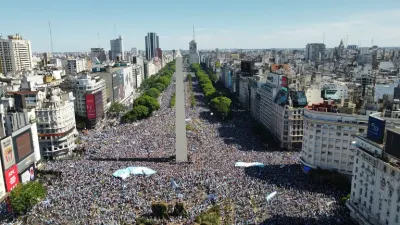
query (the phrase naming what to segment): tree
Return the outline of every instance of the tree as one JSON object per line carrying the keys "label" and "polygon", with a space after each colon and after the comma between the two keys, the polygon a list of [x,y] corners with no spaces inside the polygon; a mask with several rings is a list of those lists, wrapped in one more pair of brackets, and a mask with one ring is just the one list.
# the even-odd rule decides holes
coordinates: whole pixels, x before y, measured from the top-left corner
{"label": "tree", "polygon": [[114,102],[110,107],[109,112],[113,115],[119,115],[119,114],[124,112],[126,110],[126,106],[123,105],[123,104],[116,102]]}
{"label": "tree", "polygon": [[218,81],[218,77],[215,73],[211,73],[210,76],[210,80],[214,83],[216,83]]}
{"label": "tree", "polygon": [[165,90],[166,86],[164,84],[160,83],[157,83],[153,86],[161,92]]}
{"label": "tree", "polygon": [[213,108],[224,118],[227,116],[230,111],[231,99],[230,99],[226,97],[221,96],[219,97],[213,98],[211,101],[211,107]]}
{"label": "tree", "polygon": [[131,123],[137,121],[137,115],[133,113],[132,109],[131,111],[130,111],[123,116],[122,115],[121,121],[124,123]]}
{"label": "tree", "polygon": [[134,107],[133,108],[131,112],[135,115],[136,115],[137,119],[140,119],[138,120],[145,118],[149,116],[149,110],[146,106],[142,105],[138,105]]}
{"label": "tree", "polygon": [[160,94],[160,91],[156,88],[150,88],[146,93],[147,95],[154,98],[158,98]]}
{"label": "tree", "polygon": [[29,182],[25,184],[20,183],[13,189],[10,195],[11,204],[14,211],[19,215],[23,214],[29,211],[32,207],[38,203],[46,196],[47,192],[44,186],[40,183],[36,181],[34,182]]}
{"label": "tree", "polygon": [[147,95],[143,95],[141,96],[135,100],[135,106],[140,105],[147,106],[145,107],[149,108],[149,113],[153,113],[152,112],[157,110],[161,107],[160,106],[157,100],[157,99],[151,97]]}
{"label": "tree", "polygon": [[164,86],[168,86],[170,83],[170,78],[167,77],[167,76],[163,76],[159,78],[158,81],[158,82],[163,84]]}
{"label": "tree", "polygon": [[221,66],[220,62],[218,60],[215,64],[216,69],[217,68],[220,68]]}

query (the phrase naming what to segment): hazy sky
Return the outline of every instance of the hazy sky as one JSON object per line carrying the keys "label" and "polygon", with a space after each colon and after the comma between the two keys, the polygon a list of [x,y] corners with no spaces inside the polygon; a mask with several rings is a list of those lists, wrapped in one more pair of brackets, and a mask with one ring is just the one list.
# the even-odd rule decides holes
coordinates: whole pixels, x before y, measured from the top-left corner
{"label": "hazy sky", "polygon": [[115,38],[114,21],[116,22],[117,35],[123,35],[125,50],[130,50],[133,46],[144,50],[144,37],[147,32],[157,32],[160,37],[160,48],[165,49],[188,49],[188,43],[192,38],[192,24],[196,26],[196,39],[199,49],[230,48],[304,48],[308,42],[322,42],[324,31],[327,47],[337,46],[348,34],[348,44],[361,44],[361,46],[370,46],[373,38],[376,45],[393,47],[400,46],[400,0],[333,0],[329,1],[313,0],[284,0],[280,1],[260,0],[203,0],[199,1],[185,0],[154,0],[150,1],[124,0],[113,1],[97,0],[41,0],[37,1],[27,0],[1,2],[0,32],[4,35],[19,33],[25,38],[31,40],[33,51],[38,52],[51,50],[48,21],[52,23],[53,44],[55,52],[68,51],[90,51],[91,47],[111,48],[109,40]]}

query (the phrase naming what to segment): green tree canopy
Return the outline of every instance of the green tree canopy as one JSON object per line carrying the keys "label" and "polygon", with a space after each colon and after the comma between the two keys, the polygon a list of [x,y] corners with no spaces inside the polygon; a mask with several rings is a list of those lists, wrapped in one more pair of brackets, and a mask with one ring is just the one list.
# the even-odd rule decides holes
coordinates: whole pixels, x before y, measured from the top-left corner
{"label": "green tree canopy", "polygon": [[131,112],[132,113],[135,115],[136,115],[137,119],[141,119],[145,118],[149,116],[149,110],[146,106],[142,105],[138,105],[134,107],[133,108]]}
{"label": "green tree canopy", "polygon": [[218,81],[218,77],[217,74],[213,73],[211,73],[210,76],[210,80],[214,83],[216,83]]}
{"label": "green tree canopy", "polygon": [[113,102],[115,103],[112,103],[110,108],[109,111],[111,114],[115,115],[119,115],[119,114],[124,112],[126,110],[126,106],[118,102]]}
{"label": "green tree canopy", "polygon": [[147,95],[143,95],[141,96],[135,100],[135,105],[141,105],[145,106],[149,109],[149,113],[153,113],[152,112],[157,110],[161,107],[160,106],[157,100],[157,99],[154,98]]}
{"label": "green tree canopy", "polygon": [[154,88],[158,89],[160,92],[164,91],[166,87],[164,84],[160,83],[156,83],[154,86]]}
{"label": "green tree canopy", "polygon": [[121,121],[125,123],[131,123],[137,121],[137,116],[132,110],[130,111],[123,116],[122,115]]}
{"label": "green tree canopy", "polygon": [[170,78],[167,77],[167,76],[163,76],[159,78],[158,81],[158,82],[163,84],[164,86],[168,86],[170,83]]}
{"label": "green tree canopy", "polygon": [[160,94],[160,91],[156,88],[150,88],[146,93],[147,95],[154,98],[158,98]]}
{"label": "green tree canopy", "polygon": [[220,68],[221,66],[221,65],[219,61],[218,60],[215,64],[216,68]]}
{"label": "green tree canopy", "polygon": [[20,183],[13,189],[10,195],[11,204],[14,211],[19,215],[23,214],[29,211],[32,207],[38,203],[46,196],[47,192],[44,186],[40,183],[36,181],[34,182],[29,182],[25,184]]}
{"label": "green tree canopy", "polygon": [[211,101],[211,107],[213,108],[224,118],[227,116],[230,111],[231,99],[230,99],[226,97],[221,96],[219,97],[213,98]]}

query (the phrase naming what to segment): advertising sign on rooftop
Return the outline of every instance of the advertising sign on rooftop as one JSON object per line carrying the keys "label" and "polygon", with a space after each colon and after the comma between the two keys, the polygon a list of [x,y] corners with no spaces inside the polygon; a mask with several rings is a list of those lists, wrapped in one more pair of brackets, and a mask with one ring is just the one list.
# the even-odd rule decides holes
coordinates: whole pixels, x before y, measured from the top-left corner
{"label": "advertising sign on rooftop", "polygon": [[377,143],[382,144],[383,142],[385,131],[385,127],[386,121],[382,119],[370,116],[369,115],[368,129],[367,133],[367,137],[371,140],[375,141]]}
{"label": "advertising sign on rooftop", "polygon": [[32,138],[32,133],[30,125],[29,127],[27,127],[23,130],[21,129],[17,131],[12,134],[12,140],[15,152],[16,163],[19,163],[34,153],[34,150]]}
{"label": "advertising sign on rooftop", "polygon": [[7,137],[0,141],[1,149],[1,153],[2,161],[4,166],[4,170],[6,170],[16,163],[13,146],[12,139],[11,137]]}

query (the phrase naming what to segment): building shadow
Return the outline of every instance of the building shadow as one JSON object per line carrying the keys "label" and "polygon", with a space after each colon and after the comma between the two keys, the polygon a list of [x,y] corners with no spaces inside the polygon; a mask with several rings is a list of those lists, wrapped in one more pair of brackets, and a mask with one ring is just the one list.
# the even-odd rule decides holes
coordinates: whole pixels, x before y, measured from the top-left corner
{"label": "building shadow", "polygon": [[96,157],[91,157],[90,160],[95,161],[113,161],[132,162],[151,162],[164,163],[166,162],[175,163],[175,156],[171,156],[169,157],[165,157],[155,158],[149,157],[151,158],[144,157],[126,158],[114,158],[106,157],[108,158]]}
{"label": "building shadow", "polygon": [[260,223],[260,225],[358,225],[350,219],[350,215],[342,214],[341,210],[334,210],[333,215],[341,215],[341,219],[335,216],[327,215],[322,215],[321,218],[315,218],[305,217],[307,218],[299,217],[294,217],[282,215],[275,215],[271,217]]}
{"label": "building shadow", "polygon": [[328,181],[324,182],[320,182],[313,178],[308,174],[304,173],[299,164],[293,164],[287,165],[265,165],[265,167],[249,167],[244,169],[246,175],[266,182],[267,183],[273,184],[280,188],[293,189],[306,192],[319,193],[332,197],[339,201],[342,197],[347,195],[349,192],[344,188],[339,187],[334,185]]}

